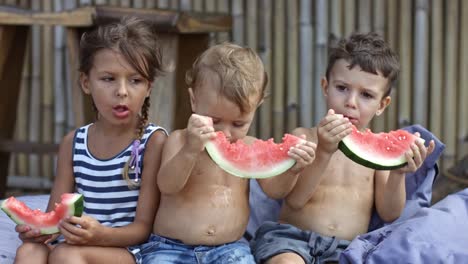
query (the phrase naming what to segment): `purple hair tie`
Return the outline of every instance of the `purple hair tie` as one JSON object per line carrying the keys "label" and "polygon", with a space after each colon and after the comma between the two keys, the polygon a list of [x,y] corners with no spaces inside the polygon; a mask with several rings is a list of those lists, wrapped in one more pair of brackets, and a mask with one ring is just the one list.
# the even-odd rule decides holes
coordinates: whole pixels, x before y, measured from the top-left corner
{"label": "purple hair tie", "polygon": [[139,170],[140,170],[139,166],[139,162],[140,154],[141,150],[139,150],[140,142],[139,138],[138,140],[133,140],[132,147],[130,161],[129,165],[130,169],[134,171],[135,173],[135,177],[134,181],[137,182],[139,181]]}

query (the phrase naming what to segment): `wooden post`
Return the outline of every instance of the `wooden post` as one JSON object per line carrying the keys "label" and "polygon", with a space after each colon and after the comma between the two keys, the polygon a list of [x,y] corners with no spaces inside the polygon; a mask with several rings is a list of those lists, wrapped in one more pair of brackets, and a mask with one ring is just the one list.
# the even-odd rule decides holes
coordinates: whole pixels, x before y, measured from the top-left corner
{"label": "wooden post", "polygon": [[430,55],[431,59],[430,64],[430,102],[431,107],[430,111],[429,128],[432,133],[442,139],[442,122],[443,124],[442,115],[442,103],[443,95],[442,97],[443,81],[443,6],[443,0],[432,0],[431,5],[431,46]]}
{"label": "wooden post", "polygon": [[312,49],[313,45],[312,36],[313,35],[312,28],[312,21],[311,16],[312,10],[311,1],[307,0],[300,0],[300,49],[299,53],[300,77],[300,117],[300,125],[306,127],[312,127],[314,123],[312,111],[312,104],[313,100],[312,93],[313,89],[319,89],[319,87],[313,87],[313,67],[312,60],[313,54]]}
{"label": "wooden post", "polygon": [[[0,86],[3,90],[0,99],[0,139],[12,139],[15,125],[18,99],[19,95],[21,77],[23,66],[28,30],[28,26],[0,26],[0,57]],[[4,197],[6,189],[6,184],[10,154],[8,153],[0,153],[0,198]]]}
{"label": "wooden post", "polygon": [[323,98],[320,81],[322,76],[325,75],[327,65],[328,43],[327,11],[328,9],[327,1],[323,0],[317,0],[316,3],[315,15],[316,19],[316,33],[314,54],[315,58],[314,78],[315,78],[313,87],[314,91],[314,119],[317,124],[324,116],[327,112],[325,101]]}
{"label": "wooden post", "polygon": [[[385,26],[386,16],[385,9],[384,0],[376,0],[373,2],[372,17],[372,30],[377,33],[381,36],[385,38]],[[372,121],[372,129],[376,132],[385,132],[385,114],[379,116],[375,116]]]}
{"label": "wooden post", "polygon": [[457,137],[458,141],[457,145],[459,146],[457,158],[459,160],[463,157],[468,154],[468,90],[466,86],[465,86],[468,82],[468,50],[466,49],[468,46],[468,1],[461,1],[461,8],[462,11],[461,16],[461,25],[462,25],[459,49],[460,55],[460,63],[459,74],[460,79],[458,89],[459,87],[458,106],[459,120]]}
{"label": "wooden post", "polygon": [[285,0],[278,0],[273,2],[274,7],[273,28],[273,40],[275,44],[273,47],[273,56],[274,60],[273,65],[272,88],[273,112],[272,116],[273,128],[273,136],[275,140],[281,139],[284,131],[284,90],[285,82],[284,78],[285,68],[285,26]]}
{"label": "wooden post", "polygon": [[344,0],[344,11],[345,9],[344,16],[344,34],[345,36],[349,36],[350,34],[356,30],[355,22],[356,16],[355,7],[356,5],[355,0]]}
{"label": "wooden post", "polygon": [[299,35],[298,37],[298,1],[293,1],[286,6],[287,16],[286,22],[287,26],[286,37],[288,40],[286,43],[287,52],[286,89],[286,127],[286,131],[290,132],[298,126],[298,107],[299,103],[298,92],[299,89],[298,84],[298,44]]}
{"label": "wooden post", "polygon": [[265,99],[259,110],[259,137],[263,139],[272,137],[272,114],[271,116],[272,106],[271,92],[272,84],[272,28],[271,24],[272,10],[272,0],[260,0],[259,6],[259,10],[263,10],[259,15],[259,37],[258,35],[259,49],[258,47],[259,54],[264,64],[266,73],[267,73],[269,80],[268,87],[267,87],[269,96]]}
{"label": "wooden post", "polygon": [[411,54],[412,40],[411,19],[412,1],[400,0],[400,6],[399,15],[400,19],[399,36],[399,53],[401,68],[400,80],[398,90],[398,96],[397,100],[399,111],[399,127],[411,124],[411,106],[410,108],[411,100],[411,72],[412,58]]}
{"label": "wooden post", "polygon": [[[398,2],[396,1],[387,1],[387,7],[386,5],[387,13],[387,31],[386,38],[389,45],[395,52],[397,52],[398,40],[398,24],[399,18],[397,10]],[[391,94],[392,98],[392,102],[385,112],[386,118],[386,125],[385,127],[386,131],[393,130],[398,127],[397,115],[398,111],[398,105],[396,100],[395,100],[398,96],[398,90],[396,86],[391,88],[393,89]]]}

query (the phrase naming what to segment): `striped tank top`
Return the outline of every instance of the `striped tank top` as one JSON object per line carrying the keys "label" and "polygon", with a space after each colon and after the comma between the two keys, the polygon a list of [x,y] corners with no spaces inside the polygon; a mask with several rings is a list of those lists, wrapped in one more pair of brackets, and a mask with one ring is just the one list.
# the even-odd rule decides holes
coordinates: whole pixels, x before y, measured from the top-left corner
{"label": "striped tank top", "polygon": [[[105,160],[94,157],[89,151],[87,142],[88,130],[91,124],[78,128],[75,134],[73,148],[73,169],[75,180],[76,191],[84,195],[84,213],[93,217],[105,226],[113,227],[126,226],[134,220],[139,192],[139,187],[129,188],[127,182],[123,177],[123,169],[126,163],[129,159],[132,151],[132,143],[114,157]],[[140,155],[138,161],[139,174],[140,179],[143,168],[143,160],[146,144],[149,138],[155,131],[160,130],[167,134],[167,131],[163,128],[149,123],[146,128],[138,150]],[[129,176],[130,180],[136,179],[135,171],[129,169]]]}

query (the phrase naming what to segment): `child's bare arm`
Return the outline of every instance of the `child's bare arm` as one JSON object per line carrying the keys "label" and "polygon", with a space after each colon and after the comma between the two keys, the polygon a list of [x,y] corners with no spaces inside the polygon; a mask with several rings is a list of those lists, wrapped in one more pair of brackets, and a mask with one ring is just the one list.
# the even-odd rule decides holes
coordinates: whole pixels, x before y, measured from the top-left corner
{"label": "child's bare arm", "polygon": [[71,244],[82,245],[124,247],[144,242],[148,237],[151,232],[154,218],[159,202],[160,194],[156,184],[158,171],[160,166],[162,150],[167,137],[165,133],[157,131],[148,140],[146,147],[143,163],[143,168],[136,214],[134,221],[129,225],[117,228],[107,227],[102,225],[95,219],[85,215],[81,217],[71,217],[61,223],[61,232],[64,236],[67,243]]}
{"label": "child's bare arm", "polygon": [[[329,110],[326,116],[320,122],[315,134],[311,135],[310,141],[318,142],[314,161],[302,171],[294,187],[285,200],[291,208],[299,209],[303,207],[309,200],[319,185],[323,177],[325,177],[324,172],[333,154],[338,149],[338,142],[352,132],[350,121],[340,115],[336,115],[333,110]],[[301,131],[299,130],[293,133],[301,133]]]}
{"label": "child's bare arm", "polygon": [[182,190],[187,182],[194,166],[200,154],[204,149],[205,143],[216,136],[213,129],[212,122],[210,118],[194,114],[193,113],[189,120],[187,129],[176,131],[169,136],[167,143],[164,149],[161,167],[158,177],[158,183],[161,193],[166,194],[173,194]]}
{"label": "child's bare arm", "polygon": [[406,202],[405,179],[406,173],[413,172],[417,170],[423,163],[426,157],[433,151],[435,146],[434,141],[430,142],[427,149],[422,142],[417,141],[411,146],[411,150],[405,153],[408,164],[404,167],[400,169],[389,171],[376,171],[375,176],[375,198],[376,208],[379,215],[385,222],[391,222],[398,218],[403,210]]}
{"label": "child's bare arm", "polygon": [[[315,154],[316,144],[312,142],[305,140],[304,142],[293,147],[289,150],[288,155],[292,158],[296,160],[296,164],[292,168],[281,174],[275,177],[259,180],[259,184],[263,190],[270,198],[277,199],[282,199],[291,191],[295,184],[297,180],[299,174],[304,168],[312,163],[315,158]],[[306,135],[300,135],[305,139],[306,139]]]}

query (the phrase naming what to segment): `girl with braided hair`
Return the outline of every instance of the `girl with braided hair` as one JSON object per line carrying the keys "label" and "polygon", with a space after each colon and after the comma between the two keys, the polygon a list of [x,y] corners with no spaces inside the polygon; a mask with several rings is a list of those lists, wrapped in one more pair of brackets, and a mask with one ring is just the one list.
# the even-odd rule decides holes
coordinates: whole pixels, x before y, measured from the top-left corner
{"label": "girl with braided hair", "polygon": [[24,243],[17,249],[16,263],[138,263],[138,256],[133,255],[131,246],[145,242],[151,233],[153,220],[159,203],[159,193],[156,181],[156,176],[159,169],[162,148],[168,134],[165,129],[148,122],[149,98],[153,81],[164,71],[160,49],[153,27],[144,21],[127,17],[118,22],[100,26],[83,35],[80,42],[80,84],[84,93],[91,96],[97,117],[95,122],[79,128],[65,136],[59,148],[57,168],[57,174],[48,205],[48,210],[53,210],[54,204],[60,200],[60,195],[69,192],[78,192],[84,195],[84,214],[80,217],[70,217],[62,221],[58,227],[62,235],[58,240],[62,242],[57,245],[51,245],[59,235],[40,235],[39,231],[25,225],[19,225],[15,228]]}

